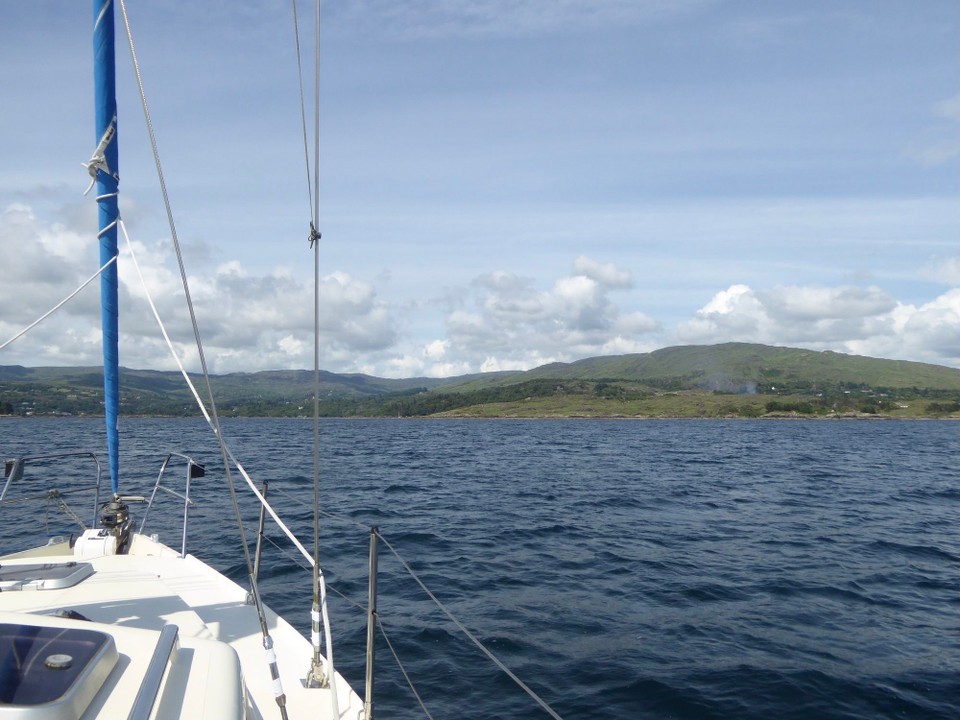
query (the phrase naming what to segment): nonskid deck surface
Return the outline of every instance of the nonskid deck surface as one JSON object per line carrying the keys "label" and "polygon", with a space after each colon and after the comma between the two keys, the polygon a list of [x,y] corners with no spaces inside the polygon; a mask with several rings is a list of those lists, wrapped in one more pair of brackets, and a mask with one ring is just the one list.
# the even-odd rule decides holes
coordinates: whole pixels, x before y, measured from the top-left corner
{"label": "nonskid deck surface", "polygon": [[[128,554],[82,559],[93,566],[93,573],[70,587],[0,592],[0,623],[54,624],[59,627],[102,628],[116,640],[119,659],[104,690],[110,690],[108,699],[102,691],[83,717],[126,717],[163,628],[171,624],[178,627],[181,667],[168,673],[157,717],[238,717],[243,705],[232,711],[233,698],[246,687],[246,717],[280,718],[256,609],[246,602],[248,592],[193,556],[184,557],[147,537],[136,535]],[[266,619],[274,645],[290,718],[334,718],[330,689],[305,688],[303,680],[310,665],[311,647],[308,641],[281,618],[266,607]],[[339,717],[354,720],[362,716],[362,701],[339,675],[335,676]],[[77,562],[73,555],[44,555],[32,557],[21,555],[1,560],[4,570],[24,564]],[[73,611],[86,619],[65,619],[56,616],[59,610]],[[0,720],[4,720],[7,708],[0,704]],[[21,612],[43,617],[25,619]],[[231,665],[236,665],[236,677],[232,676]]]}

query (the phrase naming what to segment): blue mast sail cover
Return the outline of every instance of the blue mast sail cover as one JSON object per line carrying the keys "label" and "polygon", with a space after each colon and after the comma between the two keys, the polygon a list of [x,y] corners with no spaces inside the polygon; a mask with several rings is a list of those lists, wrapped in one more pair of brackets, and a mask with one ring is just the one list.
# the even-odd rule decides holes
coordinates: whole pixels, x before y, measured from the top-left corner
{"label": "blue mast sail cover", "polygon": [[[97,185],[99,216],[100,265],[102,266],[118,254],[116,221],[118,217],[118,158],[116,126],[115,63],[114,38],[114,12],[112,0],[94,0],[94,56],[96,141],[98,145],[112,129],[112,138],[104,150],[105,167],[101,166],[97,172]],[[112,263],[101,275],[101,301],[105,404],[105,413],[111,484],[114,493],[119,492],[119,446],[118,423],[119,401],[118,312],[118,284],[116,263]]]}

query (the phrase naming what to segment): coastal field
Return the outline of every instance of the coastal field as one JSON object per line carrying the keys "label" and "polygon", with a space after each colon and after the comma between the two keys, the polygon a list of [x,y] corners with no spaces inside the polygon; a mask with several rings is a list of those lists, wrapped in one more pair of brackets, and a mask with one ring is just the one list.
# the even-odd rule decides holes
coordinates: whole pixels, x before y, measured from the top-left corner
{"label": "coastal field", "polygon": [[[319,412],[324,417],[539,417],[708,418],[811,417],[960,418],[960,370],[938,365],[742,343],[665,348],[651,353],[589,358],[572,363],[553,363],[526,371],[487,373],[447,378],[383,378],[354,374],[320,373]],[[99,368],[30,368],[0,365],[0,415],[94,415],[102,413],[102,382]],[[302,417],[313,413],[313,373],[306,370],[282,370],[212,376],[211,382],[220,414],[237,417]],[[121,414],[148,416],[194,416],[200,414],[179,373],[122,368],[121,373]]]}

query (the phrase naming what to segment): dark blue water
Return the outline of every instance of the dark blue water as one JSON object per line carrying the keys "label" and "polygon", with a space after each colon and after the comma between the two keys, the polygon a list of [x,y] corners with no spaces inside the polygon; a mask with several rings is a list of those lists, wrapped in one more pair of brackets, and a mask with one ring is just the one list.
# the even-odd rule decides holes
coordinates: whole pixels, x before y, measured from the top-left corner
{"label": "dark blue water", "polygon": [[[565,718],[959,718],[960,709],[960,424],[945,422],[735,421],[330,421],[323,421],[322,506],[358,524],[376,525],[455,614]],[[379,607],[385,627],[430,711],[438,718],[548,717],[456,631],[382,547]],[[244,566],[220,544],[235,536],[217,472],[218,454],[199,421],[127,419],[122,422],[130,467],[147,463],[125,480],[126,492],[145,492],[169,449],[192,453],[212,471],[194,487],[204,505],[193,512],[188,549],[239,579]],[[311,421],[237,420],[224,425],[235,452],[256,480],[270,479],[272,499],[305,539],[310,537]],[[349,522],[327,521],[322,530],[322,561],[329,584],[361,605],[365,600],[368,535]],[[101,420],[0,420],[0,451],[9,457],[28,452],[59,435],[78,450],[99,444]],[[309,579],[286,555],[268,545],[262,584],[268,603],[306,631],[310,600]],[[362,692],[365,614],[331,593],[337,667]],[[382,718],[423,718],[382,640],[378,648],[377,706]],[[0,518],[5,537],[22,516],[7,510]],[[245,522],[255,527],[255,507],[244,501]],[[161,537],[176,547],[176,532]]]}

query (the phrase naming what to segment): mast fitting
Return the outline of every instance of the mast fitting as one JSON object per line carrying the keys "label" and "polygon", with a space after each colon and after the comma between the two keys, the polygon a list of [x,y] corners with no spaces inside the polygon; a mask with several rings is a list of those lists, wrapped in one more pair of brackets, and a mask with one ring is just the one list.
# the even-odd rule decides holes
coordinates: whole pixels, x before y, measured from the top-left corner
{"label": "mast fitting", "polygon": [[91,182],[83,194],[86,196],[94,186],[97,180],[98,172],[103,172],[108,175],[112,176],[115,180],[119,181],[118,175],[110,170],[106,157],[106,149],[112,141],[116,134],[117,122],[117,117],[115,114],[110,123],[104,132],[98,145],[89,161],[81,164],[86,168],[91,178]]}

